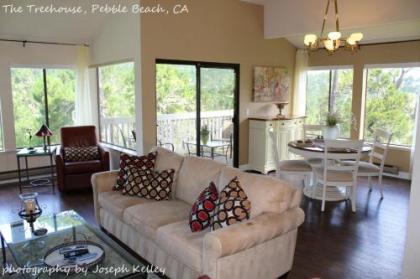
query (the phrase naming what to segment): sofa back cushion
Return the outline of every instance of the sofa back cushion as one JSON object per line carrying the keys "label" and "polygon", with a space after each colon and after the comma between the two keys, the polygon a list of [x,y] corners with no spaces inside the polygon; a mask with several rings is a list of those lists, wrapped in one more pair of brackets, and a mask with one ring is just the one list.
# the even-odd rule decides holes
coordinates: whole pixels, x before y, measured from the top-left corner
{"label": "sofa back cushion", "polygon": [[289,208],[298,206],[300,201],[300,191],[290,186],[284,181],[273,177],[262,175],[247,173],[231,167],[224,167],[221,172],[220,178],[217,184],[219,192],[234,178],[237,177],[252,206],[251,213],[251,219],[265,212],[281,213]]}
{"label": "sofa back cushion", "polygon": [[159,147],[154,147],[150,152],[157,151],[157,155],[154,168],[156,172],[157,171],[160,172],[164,170],[173,169],[175,172],[173,178],[173,180],[171,192],[171,197],[174,198],[178,182],[178,180],[179,172],[183,163],[184,157],[184,156],[178,154],[167,149]]}
{"label": "sofa back cushion", "polygon": [[177,184],[175,197],[184,201],[192,205],[197,199],[197,198],[204,188],[205,189],[212,181],[217,184],[219,178],[220,172],[223,167],[223,165],[212,160],[203,158],[193,157],[185,157],[182,167],[179,173]]}

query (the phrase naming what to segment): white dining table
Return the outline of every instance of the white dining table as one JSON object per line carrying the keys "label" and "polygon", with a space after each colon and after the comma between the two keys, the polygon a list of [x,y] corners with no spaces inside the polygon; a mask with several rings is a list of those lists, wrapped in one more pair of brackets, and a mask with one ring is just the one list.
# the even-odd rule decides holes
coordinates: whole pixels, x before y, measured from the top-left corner
{"label": "white dining table", "polygon": [[[307,160],[310,159],[324,159],[324,147],[323,140],[314,140],[309,143],[306,143],[302,141],[295,141],[289,142],[288,146],[289,152],[302,157]],[[347,199],[347,195],[345,187],[328,186],[326,190],[326,201],[341,201]],[[313,199],[322,200],[322,184],[313,185],[313,180],[309,184],[304,187],[303,191],[304,195],[308,197]],[[330,150],[330,154],[334,159],[334,154],[337,154],[337,160],[345,153],[355,152],[354,150],[348,149],[337,149],[332,152]],[[371,151],[371,146],[365,144],[362,149],[362,153],[366,154]]]}

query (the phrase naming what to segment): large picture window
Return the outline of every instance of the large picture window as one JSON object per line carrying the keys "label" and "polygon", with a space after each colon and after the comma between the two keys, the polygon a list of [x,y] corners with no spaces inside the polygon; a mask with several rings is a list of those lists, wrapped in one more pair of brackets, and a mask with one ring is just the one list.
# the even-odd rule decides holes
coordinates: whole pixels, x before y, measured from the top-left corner
{"label": "large picture window", "polygon": [[42,139],[34,136],[30,141],[29,134],[34,134],[41,126],[44,122],[52,130],[53,136],[49,139],[51,144],[57,144],[60,142],[59,133],[59,129],[64,126],[70,126],[74,124],[75,96],[75,87],[76,81],[74,69],[52,69],[30,68],[11,68],[11,79],[15,126],[16,145],[18,148],[32,146],[38,146],[42,145]]}
{"label": "large picture window", "polygon": [[352,99],[353,77],[353,69],[316,69],[307,72],[306,99],[306,124],[325,124],[325,117],[328,112],[333,112],[338,113],[341,119],[340,126],[340,136],[345,137],[350,137],[352,124]]}
{"label": "large picture window", "polygon": [[416,114],[418,102],[418,94],[420,94],[420,67],[396,67],[392,68],[366,68],[366,100],[365,115],[364,136],[366,140],[373,140],[374,132],[376,128],[380,128],[385,129],[393,133],[392,144],[406,146],[411,146],[413,143],[413,139],[415,128]]}
{"label": "large picture window", "polygon": [[98,67],[99,112],[100,136],[101,141],[107,143],[125,148],[135,149],[135,95],[134,72],[134,62],[128,62],[126,63],[115,64]]}

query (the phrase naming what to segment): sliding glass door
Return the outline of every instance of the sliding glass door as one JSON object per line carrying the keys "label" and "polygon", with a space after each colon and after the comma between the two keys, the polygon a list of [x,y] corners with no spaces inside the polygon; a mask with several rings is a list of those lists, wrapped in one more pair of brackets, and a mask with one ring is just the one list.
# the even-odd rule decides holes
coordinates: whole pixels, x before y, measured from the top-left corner
{"label": "sliding glass door", "polygon": [[157,60],[156,67],[156,100],[157,122],[157,144],[173,150],[179,154],[207,157],[226,164],[237,166],[237,138],[238,128],[237,117],[239,73],[239,66],[235,64],[205,63],[165,60]]}

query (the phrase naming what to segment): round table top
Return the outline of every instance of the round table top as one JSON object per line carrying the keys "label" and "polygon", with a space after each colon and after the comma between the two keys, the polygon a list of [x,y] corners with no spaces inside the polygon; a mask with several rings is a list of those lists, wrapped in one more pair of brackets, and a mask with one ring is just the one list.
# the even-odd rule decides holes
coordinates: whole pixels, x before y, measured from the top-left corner
{"label": "round table top", "polygon": [[[302,140],[298,141],[293,141],[288,143],[289,149],[291,149],[291,151],[295,150],[299,150],[305,152],[324,153],[324,141],[322,140],[312,140],[309,142],[305,142]],[[337,148],[333,150],[328,151],[331,153],[343,154],[344,153],[355,153],[357,152],[353,149],[347,148]],[[362,149],[362,153],[367,153],[371,151],[371,146],[369,145],[364,144]]]}

